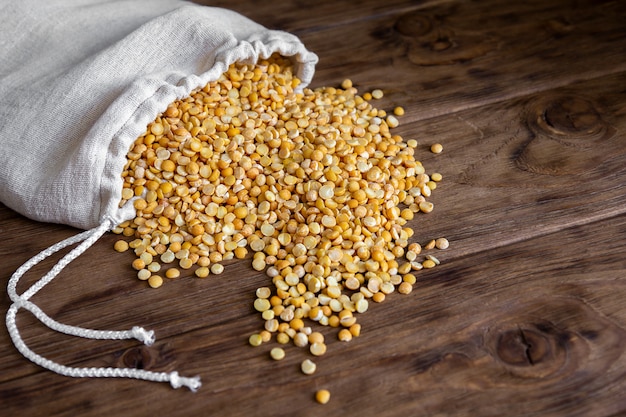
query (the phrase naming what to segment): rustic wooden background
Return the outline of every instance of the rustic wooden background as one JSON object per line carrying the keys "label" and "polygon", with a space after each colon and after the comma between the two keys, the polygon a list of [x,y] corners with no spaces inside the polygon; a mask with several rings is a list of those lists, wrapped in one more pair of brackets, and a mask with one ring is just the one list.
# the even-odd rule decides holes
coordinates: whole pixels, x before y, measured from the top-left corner
{"label": "rustic wooden background", "polygon": [[[60,322],[101,329],[125,329],[137,324],[156,331],[157,342],[149,349],[131,341],[110,342],[78,340],[51,332],[22,310],[17,319],[30,348],[63,364],[74,366],[130,366],[202,376],[203,386],[196,394],[164,384],[126,380],[84,380],[58,376],[30,363],[16,351],[3,325],[0,330],[0,414],[9,416],[148,416],[152,415],[237,416],[618,416],[626,412],[626,2],[582,0],[478,1],[446,0],[287,1],[273,2],[206,0],[205,4],[232,8],[267,26],[296,33],[321,59],[312,86],[335,85],[350,77],[361,92],[381,87],[386,94],[377,107],[389,109],[398,104],[407,109],[397,133],[419,141],[418,156],[429,172],[441,172],[445,178],[433,195],[435,211],[412,221],[419,242],[445,235],[452,247],[437,254],[442,265],[421,273],[411,295],[394,294],[359,317],[363,335],[347,344],[336,341],[328,328],[329,352],[318,360],[318,371],[310,377],[300,373],[297,366],[310,354],[291,345],[282,363],[269,359],[270,344],[255,349],[247,345],[247,336],[263,325],[252,307],[255,289],[269,281],[243,261],[228,266],[223,277],[204,280],[184,278],[153,291],[137,280],[130,266],[132,255],[112,252],[116,236],[108,234],[33,299]],[[67,227],[33,222],[0,205],[0,283],[4,289],[12,272],[32,255],[77,231]],[[19,287],[34,281],[56,261],[56,257],[35,268]],[[331,402],[316,405],[312,394],[321,387],[331,390]],[[430,143],[442,142],[445,152],[436,156],[427,150]],[[3,315],[10,303],[5,290],[0,299]]]}

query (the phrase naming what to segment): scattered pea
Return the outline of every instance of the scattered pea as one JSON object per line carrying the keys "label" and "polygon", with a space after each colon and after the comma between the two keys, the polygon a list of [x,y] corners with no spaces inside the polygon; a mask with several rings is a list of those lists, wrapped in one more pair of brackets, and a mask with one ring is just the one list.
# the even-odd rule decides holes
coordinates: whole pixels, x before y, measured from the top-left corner
{"label": "scattered pea", "polygon": [[290,339],[289,336],[285,333],[281,333],[283,332],[279,333],[278,333],[276,337],[276,341],[281,344],[285,344],[289,343]]}
{"label": "scattered pea", "polygon": [[416,283],[416,278],[414,274],[405,274],[403,277],[403,281],[408,283],[412,285]]}
{"label": "scattered pea", "polygon": [[137,275],[140,280],[147,280],[151,277],[152,273],[148,270],[146,269],[142,269],[137,272]]}
{"label": "scattered pea", "polygon": [[224,269],[224,266],[221,264],[216,263],[216,264],[211,265],[210,268],[211,273],[218,275],[223,273]]}
{"label": "scattered pea", "polygon": [[316,370],[316,365],[314,362],[309,359],[305,359],[301,364],[301,370],[303,374],[309,375],[313,374]]}
{"label": "scattered pea", "polygon": [[[380,88],[359,96],[350,79],[343,80],[340,88],[306,88],[296,94],[297,80],[292,62],[277,55],[254,64],[233,64],[220,78],[195,91],[187,98],[175,101],[149,125],[131,147],[123,174],[122,206],[133,198],[136,218],[113,229],[131,241],[119,240],[113,246],[118,253],[132,248],[137,258],[131,263],[138,276],[155,289],[163,284],[163,278],[155,274],[164,268],[166,278],[178,278],[183,270],[195,267],[194,274],[202,278],[223,273],[227,260],[247,258],[250,250],[252,268],[269,276],[274,286],[257,288],[254,307],[264,319],[264,329],[248,338],[252,347],[275,338],[280,345],[291,342],[318,357],[327,351],[323,335],[306,326],[307,319],[320,325],[336,327],[339,340],[347,341],[360,335],[361,327],[356,316],[367,311],[370,302],[381,303],[395,291],[408,295],[416,282],[415,271],[440,264],[436,257],[428,255],[422,263],[417,257],[423,249],[417,243],[408,243],[414,232],[407,225],[424,213],[431,213],[435,206],[428,200],[443,175],[435,172],[429,176],[414,156],[419,142],[390,133],[406,110],[398,105],[389,112],[372,107],[371,100],[384,98]],[[447,249],[449,242],[442,237],[425,245],[424,249]],[[275,347],[270,353],[274,359],[283,359],[284,349]],[[431,146],[432,153],[441,153],[443,145],[436,143]]]}
{"label": "scattered pea", "polygon": [[179,261],[179,266],[183,269],[188,269],[192,267],[193,266],[193,262],[191,259],[187,258],[184,258]]}
{"label": "scattered pea", "polygon": [[277,347],[273,348],[272,348],[270,352],[270,356],[275,360],[280,360],[284,359],[285,355],[285,351],[281,348]]}
{"label": "scattered pea", "polygon": [[248,340],[250,345],[255,347],[261,345],[263,341],[261,335],[257,333],[250,335],[249,340]]}
{"label": "scattered pea", "polygon": [[168,249],[163,254],[162,253],[160,258],[163,263],[168,264],[174,261],[175,259],[175,255],[172,251]]}
{"label": "scattered pea", "polygon": [[263,343],[266,343],[270,341],[271,339],[271,333],[265,330],[262,330],[259,334]]}
{"label": "scattered pea", "polygon": [[431,259],[427,259],[422,262],[422,266],[427,269],[433,268],[436,266],[436,262]]}
{"label": "scattered pea", "polygon": [[431,152],[437,154],[441,153],[443,151],[443,147],[440,143],[436,143],[431,145]]}
{"label": "scattered pea", "polygon": [[308,345],[308,340],[307,335],[301,332],[298,332],[293,338],[294,342],[294,346],[295,345],[299,347],[304,347]]}
{"label": "scattered pea", "polygon": [[266,298],[257,298],[254,302],[254,307],[257,311],[262,312],[269,310],[271,306],[269,300]]}
{"label": "scattered pea", "polygon": [[330,398],[330,392],[326,389],[319,389],[315,394],[315,398],[318,403],[322,404],[326,404],[329,402]]}
{"label": "scattered pea", "polygon": [[161,276],[157,275],[152,275],[148,280],[148,282],[149,286],[153,288],[157,288],[161,286],[163,283],[163,279]]}
{"label": "scattered pea", "polygon": [[174,268],[170,268],[166,270],[165,275],[166,277],[170,279],[174,279],[180,277],[180,272],[178,269]]}
{"label": "scattered pea", "polygon": [[161,270],[161,265],[158,263],[153,261],[146,267],[150,272],[155,273]]}
{"label": "scattered pea", "polygon": [[390,128],[394,128],[398,126],[399,124],[399,122],[397,118],[392,115],[388,115],[386,119],[387,124]]}
{"label": "scattered pea", "polygon": [[129,247],[128,243],[124,240],[119,240],[115,242],[114,246],[114,250],[115,250],[118,252],[124,252],[128,250],[130,248]]}
{"label": "scattered pea", "polygon": [[384,94],[382,90],[380,89],[375,89],[371,92],[372,98],[376,99],[380,99],[382,98]]}
{"label": "scattered pea", "polygon": [[[277,319],[271,318],[267,318],[265,324],[265,330],[269,331],[269,332],[273,333],[279,330],[279,323]],[[261,309],[266,308],[261,304],[257,304],[255,301],[255,309]],[[267,311],[273,311],[271,310],[266,310],[262,312],[264,313]]]}
{"label": "scattered pea", "polygon": [[427,260],[432,261],[435,265],[439,265],[440,263],[440,262],[435,256],[428,254],[430,255],[426,255]]}
{"label": "scattered pea", "polygon": [[259,271],[263,271],[266,267],[266,263],[264,259],[254,259],[252,263],[252,266],[255,270]]}
{"label": "scattered pea", "polygon": [[313,332],[308,336],[309,340],[309,343],[313,344],[317,343],[320,344],[324,343],[324,339],[325,339],[322,333],[318,332]]}
{"label": "scattered pea", "polygon": [[386,297],[384,293],[382,292],[373,293],[371,297],[374,302],[379,303],[383,302],[384,301]]}
{"label": "scattered pea", "polygon": [[138,258],[132,262],[132,267],[136,270],[140,270],[145,268],[146,266],[145,262],[142,259]]}
{"label": "scattered pea", "polygon": [[266,287],[261,287],[256,289],[256,296],[259,298],[265,299],[269,299],[271,295],[271,291],[270,288]]}
{"label": "scattered pea", "polygon": [[412,289],[412,285],[408,282],[404,281],[399,285],[398,290],[398,292],[405,295],[411,293],[413,288]]}
{"label": "scattered pea", "polygon": [[363,313],[367,311],[369,306],[369,304],[367,300],[365,299],[359,299],[354,303],[356,312],[361,313]]}
{"label": "scattered pea", "polygon": [[346,342],[352,340],[353,335],[352,334],[349,329],[341,329],[338,333],[338,340]]}
{"label": "scattered pea", "polygon": [[433,212],[432,211],[434,207],[433,203],[428,201],[423,201],[419,203],[419,208],[422,212],[427,213]]}
{"label": "scattered pea", "polygon": [[349,327],[349,329],[350,333],[355,337],[359,337],[361,332],[361,325],[358,323],[356,323]]}
{"label": "scattered pea", "polygon": [[204,278],[208,277],[210,273],[210,269],[207,267],[198,267],[194,272],[195,275],[199,278]]}
{"label": "scattered pea", "polygon": [[312,343],[310,346],[310,352],[315,356],[320,356],[325,354],[327,349],[326,345],[322,342],[323,343]]}
{"label": "scattered pea", "polygon": [[446,249],[449,247],[449,241],[445,238],[439,238],[435,240],[435,246],[439,249],[445,250]]}

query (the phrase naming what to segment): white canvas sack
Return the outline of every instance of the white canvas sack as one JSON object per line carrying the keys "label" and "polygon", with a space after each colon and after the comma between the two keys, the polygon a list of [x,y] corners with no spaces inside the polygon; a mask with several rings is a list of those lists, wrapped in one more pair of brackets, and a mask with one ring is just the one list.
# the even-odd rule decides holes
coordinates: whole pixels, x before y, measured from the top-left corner
{"label": "white canvas sack", "polygon": [[[176,372],[164,373],[128,368],[74,368],[55,363],[31,351],[21,337],[15,320],[19,308],[27,309],[49,328],[71,335],[96,339],[136,339],[150,345],[154,339],[153,333],[140,327],[124,331],[104,331],[85,329],[56,322],[29,300],[71,262],[114,226],[135,216],[132,202],[119,209],[123,184],[121,176],[127,153],[133,142],[168,104],[217,78],[234,62],[253,63],[276,52],[292,58],[303,87],[311,81],[317,59],[295,36],[281,31],[270,30],[232,11],[202,6],[176,0],[136,0],[114,1],[80,0],[52,1],[26,0],[14,1],[0,0],[0,201],[17,212],[37,221],[66,224],[86,230],[45,250],[28,261],[13,274],[7,287],[12,304],[6,315],[7,328],[14,344],[23,355],[38,365],[63,375],[78,377],[124,377],[170,382],[173,387],[187,386],[194,391],[200,387],[200,379],[181,377]],[[18,280],[30,268],[57,251],[76,244],[49,272],[22,294],[16,292]]]}

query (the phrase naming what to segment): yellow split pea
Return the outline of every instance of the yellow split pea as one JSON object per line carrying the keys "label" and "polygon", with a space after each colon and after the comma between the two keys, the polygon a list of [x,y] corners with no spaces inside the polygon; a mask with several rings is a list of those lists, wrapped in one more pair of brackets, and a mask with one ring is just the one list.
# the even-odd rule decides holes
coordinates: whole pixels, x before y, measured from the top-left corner
{"label": "yellow split pea", "polygon": [[315,398],[317,402],[321,404],[325,404],[329,402],[330,398],[330,391],[326,389],[319,389],[315,394]]}
{"label": "yellow split pea", "polygon": [[[163,278],[156,274],[165,264],[165,278],[179,277],[182,269],[201,279],[223,274],[225,262],[250,256],[253,270],[266,272],[273,285],[257,290],[254,307],[264,319],[264,328],[248,340],[253,347],[274,339],[281,345],[291,341],[318,357],[327,351],[323,336],[309,327],[309,323],[336,327],[339,339],[347,341],[361,334],[355,313],[364,313],[371,302],[382,302],[394,291],[408,295],[416,281],[413,272],[437,263],[431,258],[422,260],[421,245],[417,251],[411,226],[420,214],[433,212],[434,206],[428,199],[442,175],[429,175],[414,155],[419,143],[414,138],[407,141],[392,132],[405,110],[398,106],[390,113],[374,108],[369,100],[383,98],[382,89],[359,96],[350,79],[343,82],[341,88],[327,87],[297,90],[300,83],[289,60],[276,55],[255,65],[233,64],[221,77],[168,106],[133,144],[122,176],[124,181],[121,205],[135,197],[136,218],[116,226],[115,232],[133,240],[127,243],[137,257],[132,266],[151,287],[162,286]],[[432,247],[447,248],[445,241],[437,240]]]}
{"label": "yellow split pea", "polygon": [[438,154],[442,152],[443,151],[443,147],[440,143],[436,143],[432,145],[431,146],[431,152]]}

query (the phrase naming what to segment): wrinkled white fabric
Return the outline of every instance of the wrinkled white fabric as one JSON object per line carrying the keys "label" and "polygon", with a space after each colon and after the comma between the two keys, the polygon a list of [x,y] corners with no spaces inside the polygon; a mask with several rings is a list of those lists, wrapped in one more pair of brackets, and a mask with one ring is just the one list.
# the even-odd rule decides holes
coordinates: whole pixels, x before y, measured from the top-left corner
{"label": "wrinkled white fabric", "polygon": [[24,0],[16,1],[0,0],[0,148],[0,202],[34,220],[66,224],[83,229],[95,228],[107,216],[115,216],[121,196],[122,185],[121,174],[128,149],[149,123],[174,100],[188,95],[192,90],[218,78],[232,62],[253,62],[277,52],[292,58],[304,87],[312,79],[317,57],[306,49],[297,37],[285,32],[270,30],[232,11],[173,0],[131,0],[111,1],[77,0],[56,1]]}

